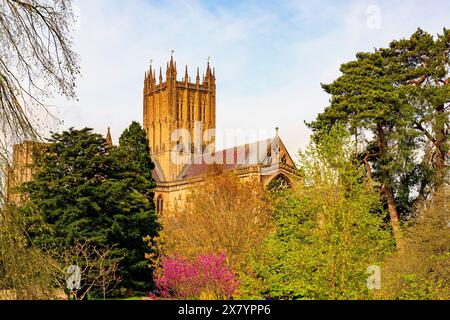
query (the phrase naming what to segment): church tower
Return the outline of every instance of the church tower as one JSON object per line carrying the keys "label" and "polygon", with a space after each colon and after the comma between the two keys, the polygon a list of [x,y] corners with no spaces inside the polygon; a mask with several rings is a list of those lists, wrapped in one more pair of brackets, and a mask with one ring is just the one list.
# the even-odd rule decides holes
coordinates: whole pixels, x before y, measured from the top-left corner
{"label": "church tower", "polygon": [[[216,87],[215,70],[212,70],[208,61],[206,73],[200,80],[200,72],[198,67],[195,82],[192,82],[186,65],[185,74],[181,81],[177,81],[177,69],[173,56],[167,64],[165,81],[164,82],[162,69],[159,70],[159,79],[156,78],[156,74],[152,67],[145,74],[143,98],[143,123],[149,141],[151,157],[163,173],[162,181],[175,181],[185,164],[173,162],[174,156],[180,145],[184,145],[188,141],[181,141],[184,136],[177,141],[172,141],[172,133],[178,129],[182,129],[190,134],[192,149],[182,151],[193,154],[203,152],[208,145],[210,147],[209,152],[214,152],[214,138],[205,141],[205,132],[208,130],[210,136],[215,137],[216,119]],[[193,144],[197,140],[197,147]]]}

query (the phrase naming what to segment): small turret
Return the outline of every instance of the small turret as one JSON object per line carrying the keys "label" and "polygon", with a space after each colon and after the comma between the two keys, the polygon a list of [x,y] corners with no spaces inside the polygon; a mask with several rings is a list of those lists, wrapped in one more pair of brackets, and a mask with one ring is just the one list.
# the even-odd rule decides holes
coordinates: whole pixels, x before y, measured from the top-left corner
{"label": "small turret", "polygon": [[153,78],[152,66],[150,63],[150,66],[148,74],[150,83],[152,82]]}
{"label": "small turret", "polygon": [[212,75],[211,74],[210,62],[208,60],[207,67],[206,75],[206,79],[209,83],[209,79],[210,80]]}
{"label": "small turret", "polygon": [[199,67],[197,67],[196,83],[197,87],[200,85],[200,76]]}
{"label": "small turret", "polygon": [[173,82],[172,83],[176,82],[177,76],[176,62],[174,62],[173,55],[173,50],[170,62],[167,64],[166,77],[166,81],[169,85],[169,82]]}
{"label": "small turret", "polygon": [[108,147],[112,147],[113,145],[111,136],[110,127],[108,127],[107,132],[106,139],[106,143]]}

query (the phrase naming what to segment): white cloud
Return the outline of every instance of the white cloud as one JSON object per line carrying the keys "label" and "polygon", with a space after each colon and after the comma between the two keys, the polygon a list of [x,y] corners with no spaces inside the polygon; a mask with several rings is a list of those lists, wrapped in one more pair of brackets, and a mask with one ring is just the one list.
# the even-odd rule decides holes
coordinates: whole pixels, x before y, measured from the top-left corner
{"label": "white cloud", "polygon": [[[123,129],[133,120],[141,121],[143,76],[150,60],[164,68],[173,48],[180,74],[184,71],[184,65],[188,64],[193,78],[197,65],[204,69],[208,55],[212,57],[217,73],[217,112],[219,129],[249,127],[272,131],[277,126],[281,128],[281,133],[292,155],[308,143],[308,133],[302,121],[311,121],[328,104],[328,96],[320,89],[320,82],[330,82],[339,75],[340,64],[353,58],[356,52],[370,50],[374,47],[386,46],[390,40],[411,35],[419,25],[431,33],[438,33],[447,22],[450,4],[444,1],[338,1],[291,1],[281,4],[269,2],[260,7],[255,3],[215,6],[213,10],[201,1],[176,1],[166,2],[137,0],[127,1],[98,0],[94,1],[76,0],[81,18],[75,37],[76,49],[81,56],[82,76],[79,80],[78,92],[79,102],[68,102],[58,98],[59,115],[65,122],[64,128],[89,126],[104,134],[109,125],[116,140]],[[381,22],[379,30],[367,28],[367,7],[375,5],[381,9]]]}

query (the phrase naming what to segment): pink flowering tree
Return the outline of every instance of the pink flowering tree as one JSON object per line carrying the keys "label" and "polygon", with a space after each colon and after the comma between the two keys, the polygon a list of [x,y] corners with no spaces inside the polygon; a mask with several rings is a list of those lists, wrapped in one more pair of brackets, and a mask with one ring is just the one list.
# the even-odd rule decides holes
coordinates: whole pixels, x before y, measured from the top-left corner
{"label": "pink flowering tree", "polygon": [[158,294],[163,298],[184,299],[230,299],[238,287],[239,283],[234,274],[225,264],[226,257],[225,254],[208,254],[199,256],[192,261],[180,256],[170,257],[163,258],[160,269],[155,273],[155,283],[157,287]]}

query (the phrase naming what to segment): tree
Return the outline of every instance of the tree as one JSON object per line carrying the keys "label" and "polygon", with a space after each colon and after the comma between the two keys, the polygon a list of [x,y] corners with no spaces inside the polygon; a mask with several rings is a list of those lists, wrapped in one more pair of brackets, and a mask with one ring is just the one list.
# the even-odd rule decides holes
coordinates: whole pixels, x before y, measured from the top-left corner
{"label": "tree", "polygon": [[35,160],[36,172],[32,181],[24,185],[22,190],[29,199],[22,210],[26,217],[27,229],[33,243],[43,247],[63,244],[69,246],[81,239],[99,248],[116,245],[112,251],[112,257],[122,257],[119,274],[123,279],[122,286],[137,290],[149,290],[151,285],[151,272],[147,269],[145,257],[146,247],[142,240],[145,235],[156,236],[157,227],[153,201],[149,190],[153,184],[142,175],[135,162],[126,160],[123,149],[107,146],[106,141],[101,135],[92,133],[90,128],[79,130],[71,129],[62,133],[54,133],[48,144],[36,152]]}
{"label": "tree", "polygon": [[8,152],[11,142],[27,139],[35,140],[38,136],[36,127],[38,123],[34,120],[41,118],[43,112],[48,112],[45,105],[44,100],[52,95],[53,91],[57,91],[66,97],[75,98],[75,80],[79,72],[78,57],[72,50],[72,45],[70,37],[71,28],[75,20],[70,0],[3,0],[0,5],[0,60],[0,164],[3,168],[9,160]]}
{"label": "tree", "polygon": [[[107,293],[113,290],[121,280],[118,274],[119,263],[121,258],[114,257],[113,248],[108,246],[100,247],[90,243],[82,241],[75,241],[72,245],[68,246],[63,245],[49,248],[47,254],[53,258],[48,261],[54,271],[54,279],[58,287],[66,291],[68,290],[67,285],[68,281],[73,281],[74,288],[68,293],[69,297],[72,296],[74,300],[84,300],[95,289],[99,290],[105,300]],[[79,278],[77,279],[76,271],[79,270]],[[70,269],[71,265],[78,269]]]}
{"label": "tree", "polygon": [[239,285],[235,275],[228,267],[225,262],[226,258],[224,254],[217,255],[215,254],[201,255],[191,261],[182,257],[166,257],[162,259],[161,267],[156,275],[155,280],[159,295],[164,298],[187,299],[230,299]]}
{"label": "tree", "polygon": [[410,217],[414,212],[415,203],[426,198],[427,194],[435,187],[442,185],[447,174],[448,134],[448,107],[450,100],[449,68],[450,54],[450,34],[447,29],[435,39],[420,29],[409,38],[392,42],[388,48],[377,49],[372,53],[359,53],[356,60],[342,65],[341,70],[343,75],[331,84],[322,85],[325,91],[332,95],[331,104],[310,126],[314,131],[329,128],[337,123],[344,123],[357,138],[361,152],[360,157],[365,164],[369,175],[380,184],[380,188],[386,200],[394,232],[400,245],[401,234],[398,219]]}
{"label": "tree", "polygon": [[126,161],[130,161],[137,165],[142,174],[148,181],[153,183],[151,190],[155,186],[151,171],[155,168],[150,157],[150,150],[148,141],[147,136],[144,130],[138,122],[133,121],[131,125],[123,132],[119,139],[119,145],[121,150],[122,148],[127,159]]}
{"label": "tree", "polygon": [[21,213],[16,208],[9,206],[2,206],[0,209],[0,300],[7,299],[29,300],[46,299],[46,300],[58,298],[58,293],[54,285],[54,279],[55,271],[49,263],[51,257],[34,246],[29,246],[23,224],[21,218]]}
{"label": "tree", "polygon": [[[127,274],[122,274],[129,287],[140,291],[149,290],[153,285],[151,277],[151,270],[148,269],[148,262],[145,258],[148,248],[143,238],[147,236],[156,237],[160,228],[156,215],[154,201],[154,195],[153,190],[156,185],[151,172],[154,167],[150,157],[150,152],[146,134],[138,122],[133,122],[122,134],[119,139],[119,147],[114,150],[114,156],[127,168],[121,173],[116,173],[117,179],[121,179],[127,183],[127,188],[132,192],[130,200],[123,199],[121,210],[128,215],[122,217],[115,226],[116,232],[122,236],[117,240],[126,251],[124,251],[125,257],[123,263],[127,265]],[[141,195],[143,198],[139,200],[136,195]],[[144,201],[144,205],[138,201]]]}
{"label": "tree", "polygon": [[40,293],[50,292],[49,284],[50,278],[46,268],[47,257],[35,247],[29,247],[24,244],[25,235],[22,225],[10,207],[5,205],[6,199],[4,179],[9,172],[10,155],[10,146],[15,142],[21,142],[26,139],[37,139],[38,121],[46,110],[45,101],[54,91],[58,91],[68,98],[75,98],[75,80],[79,72],[78,59],[72,48],[70,37],[71,27],[74,21],[70,0],[21,0],[5,0],[0,3],[0,175],[0,266],[5,272],[0,274],[0,286],[15,290],[17,298],[22,299],[51,297],[51,294],[37,295],[36,287]]}
{"label": "tree", "polygon": [[448,111],[450,100],[450,76],[449,72],[450,60],[450,30],[445,29],[435,38],[419,28],[410,38],[391,42],[388,48],[379,50],[385,60],[389,61],[391,73],[395,80],[396,84],[406,92],[409,102],[415,108],[415,115],[412,126],[420,135],[426,143],[422,148],[426,152],[427,156],[424,160],[435,172],[433,184],[438,190],[444,182],[446,172],[448,153],[449,118]]}
{"label": "tree", "polygon": [[304,175],[305,184],[293,190],[287,190],[278,194],[275,213],[276,232],[267,238],[260,250],[253,253],[252,272],[242,280],[243,284],[240,290],[243,298],[288,299],[360,299],[369,297],[369,291],[367,287],[367,267],[380,264],[384,254],[393,248],[392,238],[384,223],[379,195],[365,175],[364,169],[355,160],[353,146],[344,130],[335,130],[321,136],[320,144],[314,143],[301,156],[300,168]]}
{"label": "tree", "polygon": [[412,299],[416,300],[433,299],[450,300],[450,252],[449,223],[450,219],[448,208],[449,188],[445,186],[435,191],[429,199],[421,203],[418,217],[410,223],[405,232],[405,252],[398,252],[388,257],[382,265],[382,290],[376,297],[387,299]]}
{"label": "tree", "polygon": [[[373,163],[375,174],[375,179],[381,183],[381,191],[386,200],[393,231],[399,245],[401,240],[401,234],[398,209],[394,187],[394,173],[400,171],[404,161],[411,158],[406,155],[412,152],[409,142],[414,139],[412,130],[408,130],[408,125],[412,120],[412,111],[404,95],[394,84],[387,69],[387,65],[380,53],[359,53],[356,60],[342,65],[341,70],[343,75],[331,84],[322,86],[326,92],[332,95],[331,105],[310,125],[317,133],[338,123],[348,126],[351,132],[356,132],[360,135],[368,136],[369,141],[365,143],[364,150],[367,159],[377,159]],[[370,174],[373,170],[368,166],[367,170]]]}
{"label": "tree", "polygon": [[[268,196],[258,181],[241,181],[231,173],[220,173],[207,179],[201,187],[192,189],[184,204],[165,211],[160,218],[162,229],[155,245],[160,257],[180,256],[186,258],[193,259],[203,254],[217,254],[226,253],[227,263],[236,272],[244,271],[246,264],[245,258],[247,254],[261,243],[264,238],[272,231],[272,212]],[[160,261],[157,259],[153,262],[158,266]],[[151,253],[149,258],[156,258]]]}

